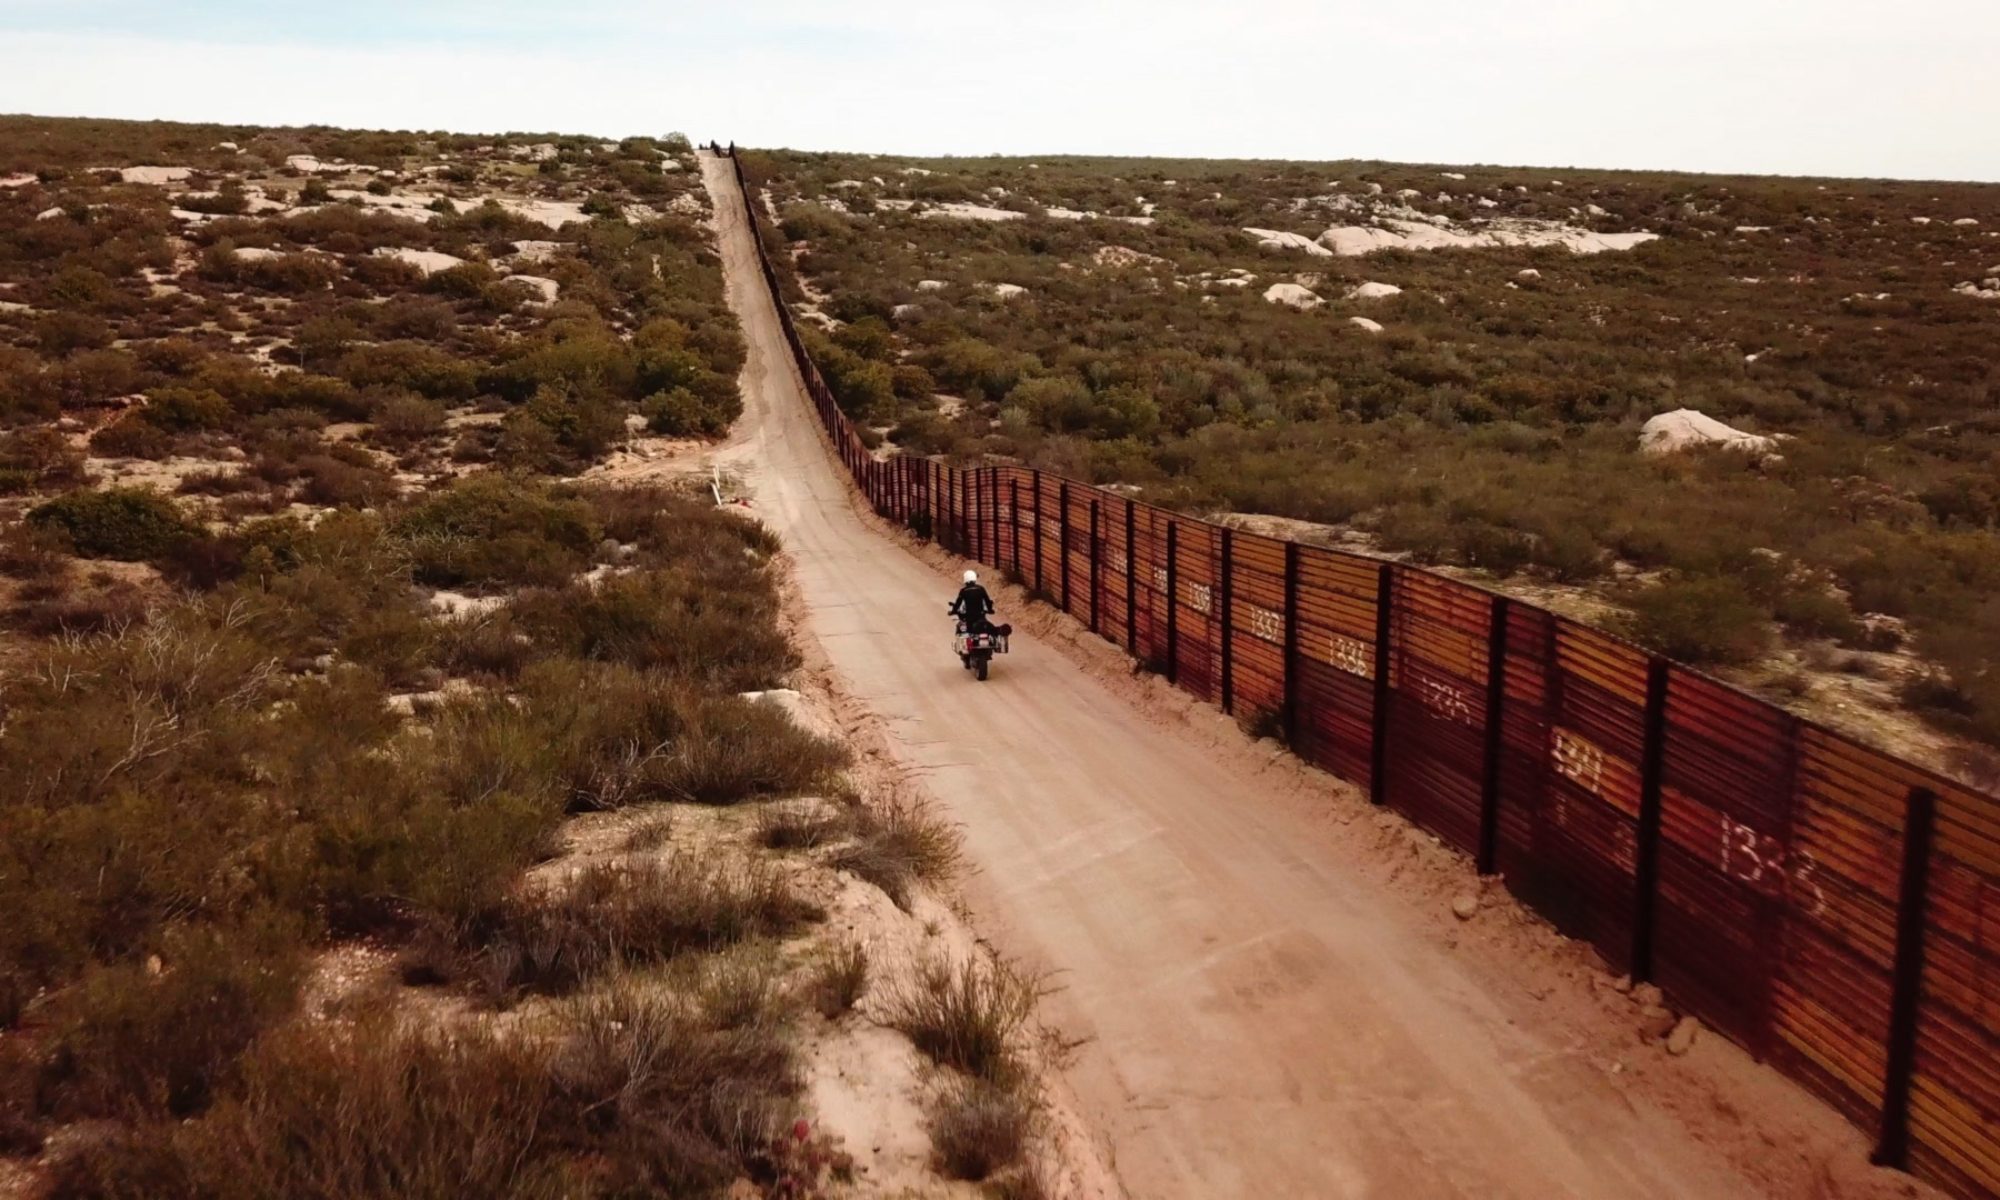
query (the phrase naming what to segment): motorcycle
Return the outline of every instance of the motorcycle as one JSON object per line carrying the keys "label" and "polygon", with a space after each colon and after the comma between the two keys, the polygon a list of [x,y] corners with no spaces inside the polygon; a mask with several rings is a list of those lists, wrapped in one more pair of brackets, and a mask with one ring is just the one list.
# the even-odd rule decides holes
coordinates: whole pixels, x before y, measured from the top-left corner
{"label": "motorcycle", "polygon": [[988,625],[983,631],[969,632],[963,619],[956,621],[953,646],[965,669],[973,672],[978,681],[987,681],[991,660],[994,655],[1008,653],[1008,641],[1012,631],[1010,625]]}

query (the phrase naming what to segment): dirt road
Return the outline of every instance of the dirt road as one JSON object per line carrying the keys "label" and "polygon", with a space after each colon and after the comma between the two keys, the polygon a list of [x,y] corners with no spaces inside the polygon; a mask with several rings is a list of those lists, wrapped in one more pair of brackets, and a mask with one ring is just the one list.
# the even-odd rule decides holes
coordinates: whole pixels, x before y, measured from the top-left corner
{"label": "dirt road", "polygon": [[795,559],[816,635],[848,688],[888,722],[894,746],[965,835],[979,873],[967,890],[977,923],[1001,949],[1057,974],[1047,1015],[1081,1045],[1066,1076],[1084,1111],[1108,1141],[1125,1186],[1137,1197],[1676,1197],[1762,1195],[1721,1157],[1615,1087],[1574,1035],[1520,1020],[1397,898],[1344,870],[1327,829],[1220,764],[1189,736],[1121,701],[1107,683],[1056,651],[1023,638],[981,686],[949,654],[945,607],[957,582],[868,525],[824,449],[763,286],[728,162],[704,157],[732,302],[749,338],[745,419],[730,450]]}

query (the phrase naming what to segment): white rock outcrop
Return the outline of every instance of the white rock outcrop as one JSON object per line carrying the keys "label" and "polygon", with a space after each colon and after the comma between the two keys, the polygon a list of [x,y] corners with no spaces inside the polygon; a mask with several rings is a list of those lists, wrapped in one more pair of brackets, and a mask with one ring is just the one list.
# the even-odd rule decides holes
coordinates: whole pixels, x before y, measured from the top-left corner
{"label": "white rock outcrop", "polygon": [[375,250],[376,257],[391,258],[414,267],[427,276],[462,265],[466,260],[442,252],[407,248],[385,248]]}
{"label": "white rock outcrop", "polygon": [[123,168],[119,172],[122,182],[130,184],[140,184],[157,186],[184,182],[192,176],[192,169],[187,167],[136,166]]}
{"label": "white rock outcrop", "polygon": [[1312,256],[1331,257],[1335,251],[1304,235],[1290,232],[1257,228],[1245,227],[1242,232],[1257,239],[1262,248],[1280,250],[1301,250]]}
{"label": "white rock outcrop", "polygon": [[1734,428],[1697,410],[1684,408],[1656,415],[1646,422],[1640,433],[1639,446],[1643,452],[1655,454],[1672,453],[1698,447],[1713,447],[1761,455],[1773,452],[1777,446],[1777,438],[1751,434]]}
{"label": "white rock outcrop", "polygon": [[1380,226],[1335,226],[1323,232],[1317,240],[1332,253],[1341,256],[1360,256],[1387,249],[1422,250],[1461,248],[1561,246],[1582,254],[1629,250],[1660,236],[1652,232],[1602,233],[1553,222],[1524,219],[1503,219],[1471,227],[1401,218],[1384,219]]}
{"label": "white rock outcrop", "polygon": [[1346,297],[1352,300],[1382,299],[1400,294],[1403,289],[1394,285],[1370,281],[1358,285],[1347,292]]}
{"label": "white rock outcrop", "polygon": [[1284,305],[1303,311],[1319,307],[1325,303],[1324,299],[1300,284],[1289,282],[1280,282],[1272,285],[1263,292],[1263,297],[1267,302]]}
{"label": "white rock outcrop", "polygon": [[1381,323],[1366,317],[1354,316],[1348,318],[1349,323],[1369,333],[1378,334],[1384,332],[1384,327]]}

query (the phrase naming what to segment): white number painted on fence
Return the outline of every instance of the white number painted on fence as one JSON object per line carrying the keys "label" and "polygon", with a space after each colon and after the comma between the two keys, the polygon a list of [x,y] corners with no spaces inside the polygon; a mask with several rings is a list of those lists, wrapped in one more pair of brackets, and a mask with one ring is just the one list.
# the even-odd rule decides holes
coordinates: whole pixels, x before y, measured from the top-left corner
{"label": "white number painted on fence", "polygon": [[1372,677],[1374,670],[1374,647],[1357,639],[1335,634],[1329,636],[1329,658],[1332,665],[1357,675]]}
{"label": "white number painted on fence", "polygon": [[1212,590],[1209,585],[1201,584],[1190,584],[1189,589],[1190,597],[1188,603],[1195,611],[1206,614],[1210,611],[1212,600]]}
{"label": "white number painted on fence", "polygon": [[1113,573],[1121,574],[1127,570],[1127,559],[1125,553],[1121,551],[1117,551],[1112,554],[1110,569]]}
{"label": "white number painted on fence", "polygon": [[1555,734],[1552,750],[1553,765],[1558,772],[1592,793],[1601,793],[1604,756],[1602,750],[1591,743],[1565,731],[1558,729]]}
{"label": "white number painted on fence", "polygon": [[1811,915],[1819,915],[1826,907],[1824,891],[1816,880],[1817,862],[1808,851],[1787,852],[1777,839],[1725,817],[1720,817],[1721,829],[1720,869],[1723,873],[1772,895],[1787,896]]}
{"label": "white number painted on fence", "polygon": [[1459,689],[1441,681],[1426,678],[1417,680],[1415,689],[1420,702],[1437,714],[1447,719],[1466,724],[1473,724],[1473,711],[1468,695]]}
{"label": "white number painted on fence", "polygon": [[1272,641],[1283,641],[1283,620],[1281,614],[1271,610],[1252,606],[1250,610],[1250,628],[1252,633],[1261,638]]}
{"label": "white number painted on fence", "polygon": [[1164,567],[1154,567],[1153,572],[1153,587],[1156,592],[1165,593],[1168,589],[1168,574]]}

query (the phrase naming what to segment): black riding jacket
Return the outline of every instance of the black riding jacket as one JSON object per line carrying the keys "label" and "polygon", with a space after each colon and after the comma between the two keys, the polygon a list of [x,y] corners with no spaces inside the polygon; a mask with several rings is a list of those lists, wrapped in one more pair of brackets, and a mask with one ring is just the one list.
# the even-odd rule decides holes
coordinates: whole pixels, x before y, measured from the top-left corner
{"label": "black riding jacket", "polygon": [[990,596],[980,584],[973,582],[964,585],[950,606],[950,612],[964,620],[968,629],[975,631],[986,627],[988,617],[997,610]]}

